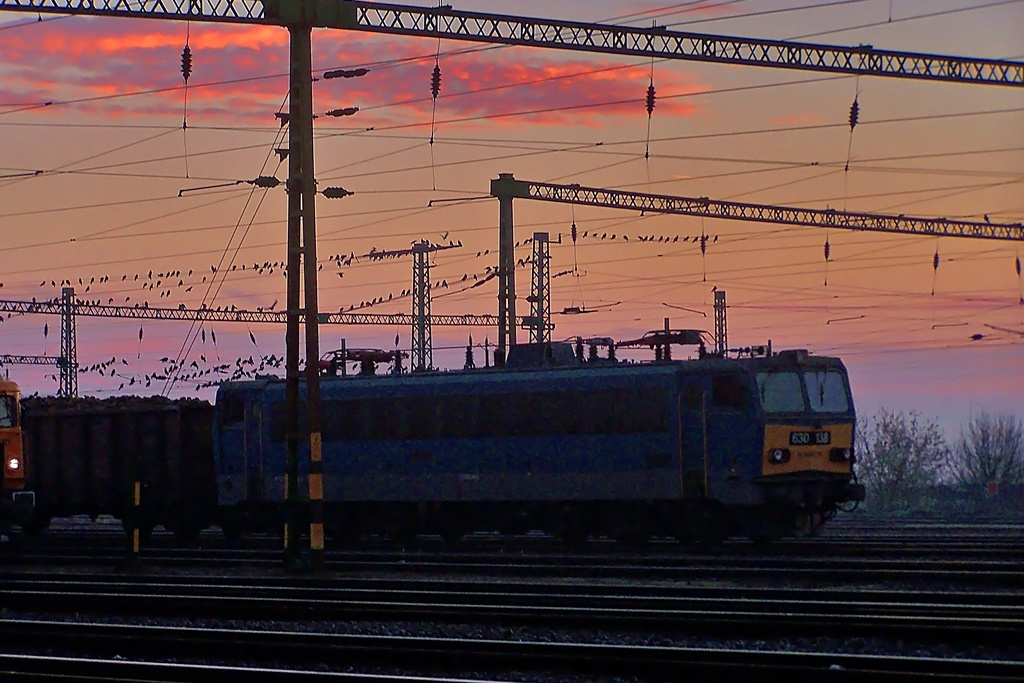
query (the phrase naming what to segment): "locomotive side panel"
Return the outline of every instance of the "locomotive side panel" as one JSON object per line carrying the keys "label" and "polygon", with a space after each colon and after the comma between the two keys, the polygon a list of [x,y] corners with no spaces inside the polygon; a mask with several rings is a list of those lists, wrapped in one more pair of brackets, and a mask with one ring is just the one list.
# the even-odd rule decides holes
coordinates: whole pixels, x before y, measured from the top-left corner
{"label": "locomotive side panel", "polygon": [[[325,398],[325,482],[332,497],[342,499],[426,501],[507,500],[521,501],[647,499],[678,495],[677,431],[671,426],[671,393],[663,376],[660,387],[648,384],[632,386],[613,376],[587,378],[573,387],[559,386],[561,378],[557,373],[521,373],[487,385],[448,380],[400,388],[377,385],[398,395],[339,399],[328,388]],[[344,382],[330,385],[344,391]]]}

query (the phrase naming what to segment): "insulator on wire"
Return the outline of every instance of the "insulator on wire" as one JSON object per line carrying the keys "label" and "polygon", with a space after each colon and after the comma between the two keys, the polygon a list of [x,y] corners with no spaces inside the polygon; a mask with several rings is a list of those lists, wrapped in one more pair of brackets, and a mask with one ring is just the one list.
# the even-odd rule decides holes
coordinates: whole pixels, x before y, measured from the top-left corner
{"label": "insulator on wire", "polygon": [[1016,260],[1016,271],[1019,277],[1021,274],[1021,261],[1019,257],[1017,257]]}
{"label": "insulator on wire", "polygon": [[439,64],[435,62],[435,66],[432,73],[431,82],[431,89],[432,99],[436,100],[439,94],[441,87],[441,70]]}
{"label": "insulator on wire", "polygon": [[824,257],[826,261],[830,261],[830,244],[827,238],[824,244]]}
{"label": "insulator on wire", "polygon": [[656,99],[656,91],[652,80],[647,90],[646,99],[646,109],[650,119],[655,107]]}
{"label": "insulator on wire", "polygon": [[327,187],[321,192],[326,198],[337,199],[343,198],[354,194],[353,192],[341,187]]}
{"label": "insulator on wire", "polygon": [[702,234],[700,240],[700,247],[702,255],[706,254],[707,239],[708,239],[706,234]]}
{"label": "insulator on wire", "polygon": [[273,188],[278,186],[282,183],[279,179],[273,176],[260,176],[251,181],[254,186],[262,188]]}
{"label": "insulator on wire", "polygon": [[[573,220],[571,227],[571,239],[574,244],[577,242],[578,233],[577,226]],[[1019,264],[1019,259],[1018,262],[1018,275],[1020,271]]]}
{"label": "insulator on wire", "polygon": [[347,107],[328,111],[325,115],[336,117],[350,116],[355,114],[359,111],[359,107]]}
{"label": "insulator on wire", "polygon": [[189,46],[186,44],[183,49],[181,59],[181,71],[186,84],[192,71],[192,53]]}
{"label": "insulator on wire", "polygon": [[359,68],[355,69],[341,69],[328,71],[323,74],[323,79],[348,78],[360,77],[368,74],[368,69],[364,68]]}
{"label": "insulator on wire", "polygon": [[933,258],[933,270],[937,271],[940,261],[940,257],[938,251],[936,251]]}
{"label": "insulator on wire", "polygon": [[858,122],[859,118],[859,105],[858,100],[856,97],[851,106],[849,116],[849,121],[850,127],[852,132]]}

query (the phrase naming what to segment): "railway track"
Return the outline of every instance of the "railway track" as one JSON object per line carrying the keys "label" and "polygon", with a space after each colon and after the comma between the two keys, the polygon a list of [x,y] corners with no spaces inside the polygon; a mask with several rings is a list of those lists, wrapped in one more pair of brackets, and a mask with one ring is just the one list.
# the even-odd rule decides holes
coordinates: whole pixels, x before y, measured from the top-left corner
{"label": "railway track", "polygon": [[[725,648],[602,643],[540,642],[506,639],[300,633],[278,630],[257,631],[220,628],[173,628],[154,626],[19,621],[14,624],[22,641],[69,653],[45,658],[4,655],[0,660],[6,671],[14,673],[17,665],[25,668],[63,665],[79,680],[88,669],[75,652],[87,647],[90,661],[103,670],[91,680],[195,680],[196,667],[229,666],[232,660],[248,662],[243,674],[248,681],[253,667],[261,669],[265,680],[275,680],[266,669],[293,669],[287,673],[297,678],[296,669],[321,678],[318,672],[336,670],[383,674],[384,680],[403,680],[397,676],[469,676],[471,680],[522,680],[524,674],[535,680],[570,680],[583,675],[584,680],[677,681],[681,678],[698,681],[726,675],[736,680],[764,680],[765,676],[786,676],[777,680],[804,681],[863,681],[865,676],[898,676],[901,681],[1011,681],[1024,677],[1024,665],[1018,662],[969,659],[864,655]],[[13,635],[8,622],[0,621],[0,631],[6,639]],[[150,668],[149,676],[139,676],[137,669]],[[163,663],[163,671],[156,677],[151,671]]]}
{"label": "railway track", "polygon": [[[991,520],[974,523],[960,523],[849,515],[839,515],[814,536],[785,539],[770,547],[772,553],[790,555],[832,553],[845,551],[892,552],[908,551],[912,548],[925,552],[1024,552],[1024,520]],[[46,534],[47,543],[92,545],[121,543],[124,537],[121,521],[105,516],[95,521],[80,516],[55,520]],[[511,547],[558,548],[555,540],[540,534],[510,538],[484,534],[475,534],[466,538],[459,546],[474,549]],[[147,542],[154,547],[173,548],[189,546],[168,533],[157,531]],[[202,533],[197,541],[205,547],[226,547],[231,545],[224,540],[216,526]],[[280,546],[274,535],[257,535],[247,540],[246,546]],[[721,552],[749,552],[750,542],[734,540],[720,545]],[[665,548],[669,552],[686,552],[686,547],[672,541],[655,542],[649,546]],[[613,542],[598,540],[585,544],[588,549],[601,548],[622,549]],[[439,546],[443,543],[439,538],[426,536],[416,542],[417,547]],[[369,548],[395,546],[385,540],[370,538],[363,542]]]}
{"label": "railway track", "polygon": [[[429,538],[408,552],[382,543],[361,551],[329,551],[324,567],[314,571],[285,572],[273,537],[257,540],[254,547],[231,547],[211,538],[209,547],[176,549],[160,534],[144,552],[135,572],[113,575],[103,567],[123,560],[123,537],[117,533],[51,538],[50,548],[29,544],[0,561],[0,642],[19,644],[0,657],[4,680],[42,681],[64,676],[88,681],[211,680],[237,674],[248,681],[343,680],[489,680],[709,681],[725,676],[735,680],[862,681],[869,677],[906,681],[1024,681],[1024,562],[1014,533],[976,528],[945,536],[864,533],[865,541],[847,530],[784,543],[769,554],[741,542],[682,552],[663,543],[628,553],[610,543],[589,543],[581,553],[564,553],[542,537],[511,544],[476,539],[454,553]],[[56,566],[56,555],[73,568]]]}
{"label": "railway track", "polygon": [[[423,550],[327,551],[322,568],[329,571],[399,574],[470,575],[501,577],[573,577],[581,579],[610,578],[675,581],[692,580],[724,580],[795,583],[806,582],[826,582],[833,584],[882,582],[923,583],[1011,588],[1024,588],[1024,558],[1004,553],[991,560],[983,553],[980,559],[934,556],[914,552],[908,556],[832,555],[779,555],[751,554],[749,548],[746,553],[714,551],[710,553],[616,552],[557,554],[529,552],[427,551]],[[200,549],[146,549],[139,555],[143,565],[155,568],[261,569],[269,571],[284,567],[280,550],[224,548]],[[124,564],[126,555],[123,547],[58,549],[53,547],[42,552],[29,549],[3,557],[5,567],[69,567],[112,566]]]}
{"label": "railway track", "polygon": [[[653,541],[643,546],[626,549],[613,541],[603,539],[587,542],[578,553],[620,555],[625,553],[674,555],[711,554],[722,556],[747,555],[782,557],[828,557],[832,556],[905,558],[914,556],[1017,560],[1024,561],[1024,534],[1019,538],[995,535],[952,538],[883,537],[875,534],[861,537],[852,534],[848,537],[833,536],[783,540],[770,546],[757,546],[747,541],[729,541],[717,546],[684,546],[672,541]],[[42,539],[8,544],[7,555],[27,554],[42,558],[48,555],[55,558],[68,551],[92,551],[103,549],[124,551],[127,537],[121,532],[85,533],[49,533]],[[443,552],[451,554],[516,552],[566,554],[555,540],[542,537],[505,539],[481,537],[467,539],[454,548],[448,546],[438,537],[423,537],[407,548],[411,552]],[[211,532],[192,543],[181,543],[167,535],[157,535],[142,545],[148,551],[194,550],[201,548],[212,550],[246,549],[276,551],[281,543],[275,538],[265,536],[247,540],[244,544],[231,544]],[[395,551],[405,548],[385,540],[372,539],[359,546],[368,551]]]}
{"label": "railway track", "polygon": [[54,614],[100,614],[127,618],[212,619],[245,621],[346,620],[413,621],[574,628],[596,628],[670,633],[679,630],[703,636],[758,638],[769,632],[836,637],[864,636],[1013,645],[1024,630],[1024,595],[854,590],[639,586],[597,586],[564,582],[508,585],[470,581],[342,579],[296,582],[198,577],[163,580],[59,579],[32,577],[7,577],[0,586],[0,606],[15,612]]}

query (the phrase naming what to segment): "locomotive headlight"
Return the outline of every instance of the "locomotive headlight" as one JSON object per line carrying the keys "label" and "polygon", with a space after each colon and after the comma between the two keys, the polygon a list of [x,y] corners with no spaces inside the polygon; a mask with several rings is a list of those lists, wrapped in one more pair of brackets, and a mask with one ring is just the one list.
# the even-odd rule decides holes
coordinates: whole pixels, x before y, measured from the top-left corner
{"label": "locomotive headlight", "polygon": [[779,464],[789,461],[790,457],[790,452],[788,449],[780,448],[774,448],[769,453],[769,458],[772,463]]}
{"label": "locomotive headlight", "polygon": [[853,456],[852,449],[848,448],[833,448],[830,452],[830,460],[834,462],[850,462]]}
{"label": "locomotive headlight", "polygon": [[13,472],[21,470],[21,462],[20,458],[16,457],[12,457],[6,462],[6,467],[8,470]]}

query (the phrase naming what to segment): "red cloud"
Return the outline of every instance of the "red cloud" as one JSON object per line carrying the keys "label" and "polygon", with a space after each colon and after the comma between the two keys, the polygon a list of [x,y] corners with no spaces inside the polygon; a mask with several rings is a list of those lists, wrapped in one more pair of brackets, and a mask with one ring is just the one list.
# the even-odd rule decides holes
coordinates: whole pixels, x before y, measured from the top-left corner
{"label": "red cloud", "polygon": [[[76,18],[68,21],[29,25],[9,31],[0,47],[0,108],[50,101],[67,104],[47,111],[103,114],[115,118],[134,116],[178,117],[183,100],[180,60],[185,38],[184,26],[174,23]],[[441,55],[442,89],[437,104],[438,122],[495,117],[507,125],[517,125],[527,112],[539,112],[529,118],[533,124],[597,126],[614,117],[644,117],[649,67],[623,65],[620,60],[601,61],[558,52],[506,48],[465,54]],[[189,83],[189,120],[194,125],[227,120],[240,124],[273,124],[272,114],[280,108],[287,94],[288,34],[282,28],[259,26],[192,25],[189,42],[193,55],[193,70]],[[367,64],[372,73],[357,80],[319,81],[315,87],[315,108],[320,113],[343,106],[360,106],[359,126],[425,125],[431,116],[430,79],[434,59],[423,41],[338,31],[317,31],[314,40],[314,58],[319,70]],[[696,92],[702,88],[677,67],[655,72],[658,100],[654,116],[692,116],[696,106],[693,100],[670,97]]]}

